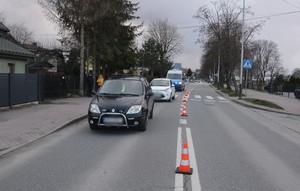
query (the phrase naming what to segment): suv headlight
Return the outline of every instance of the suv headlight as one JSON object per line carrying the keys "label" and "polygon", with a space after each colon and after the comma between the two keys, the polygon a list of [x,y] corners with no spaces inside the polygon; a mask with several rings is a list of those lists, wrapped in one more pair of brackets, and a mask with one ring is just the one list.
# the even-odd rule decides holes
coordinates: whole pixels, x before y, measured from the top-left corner
{"label": "suv headlight", "polygon": [[131,106],[127,112],[126,114],[136,114],[140,112],[142,108],[142,106],[140,105],[133,105],[135,106]]}
{"label": "suv headlight", "polygon": [[99,113],[100,114],[101,113],[97,104],[90,104],[90,106],[89,111],[93,113]]}

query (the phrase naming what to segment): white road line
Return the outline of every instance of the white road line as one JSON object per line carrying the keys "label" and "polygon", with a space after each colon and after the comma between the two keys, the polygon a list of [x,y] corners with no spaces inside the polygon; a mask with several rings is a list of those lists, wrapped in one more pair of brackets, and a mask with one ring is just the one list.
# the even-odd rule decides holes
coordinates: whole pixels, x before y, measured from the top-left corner
{"label": "white road line", "polygon": [[214,100],[203,100],[206,102],[217,102]]}
{"label": "white road line", "polygon": [[201,99],[201,96],[199,95],[195,95],[195,99]]}
{"label": "white road line", "polygon": [[[177,145],[176,162],[176,168],[179,167],[181,159],[181,148],[182,142],[181,144],[182,136],[182,129],[180,126],[178,129],[177,141]],[[179,174],[175,173],[175,183],[174,191],[184,191],[183,178],[183,174]],[[175,172],[175,168],[174,171]]]}
{"label": "white road line", "polygon": [[200,99],[189,99],[192,101],[196,101],[200,102],[202,100]]}
{"label": "white road line", "polygon": [[228,103],[230,101],[227,100],[223,100],[225,101],[218,101],[221,103]]}
{"label": "white road line", "polygon": [[222,101],[228,100],[226,98],[219,96],[217,96],[218,99]]}
{"label": "white road line", "polygon": [[215,99],[211,96],[206,96],[206,99],[211,100]]}
{"label": "white road line", "polygon": [[178,123],[183,124],[187,124],[187,120],[185,119],[180,119],[180,122]]}
{"label": "white road line", "polygon": [[194,191],[201,191],[201,187],[200,182],[198,170],[197,163],[196,159],[195,154],[193,143],[190,127],[189,129],[187,126],[186,131],[186,132],[188,144],[189,153],[190,161],[191,168],[193,168],[193,174],[191,175],[192,189]]}

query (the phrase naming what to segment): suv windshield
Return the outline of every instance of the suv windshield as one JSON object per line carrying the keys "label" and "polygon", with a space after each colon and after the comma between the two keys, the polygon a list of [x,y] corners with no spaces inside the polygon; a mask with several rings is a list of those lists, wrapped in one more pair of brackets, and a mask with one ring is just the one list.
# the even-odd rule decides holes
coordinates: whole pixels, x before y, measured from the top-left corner
{"label": "suv windshield", "polygon": [[172,79],[180,79],[181,80],[182,79],[181,75],[182,76],[181,74],[169,74],[168,73],[167,78]]}
{"label": "suv windshield", "polygon": [[119,79],[117,80],[107,80],[100,89],[98,93],[99,94],[114,94],[131,95],[142,95],[143,93],[143,89],[142,82],[137,80],[129,80]]}

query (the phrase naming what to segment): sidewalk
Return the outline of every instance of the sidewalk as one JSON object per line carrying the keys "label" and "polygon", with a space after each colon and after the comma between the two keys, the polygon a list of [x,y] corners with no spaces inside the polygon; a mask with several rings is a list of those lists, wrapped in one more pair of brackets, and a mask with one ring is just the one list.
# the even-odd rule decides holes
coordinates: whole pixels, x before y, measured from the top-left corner
{"label": "sidewalk", "polygon": [[89,104],[91,100],[91,97],[79,97],[75,98],[68,98],[55,100],[48,104],[35,104],[31,105],[23,106],[19,108],[13,108],[7,111],[0,111],[0,156],[25,145],[33,141],[43,137],[71,124],[83,119],[87,116],[88,108]]}
{"label": "sidewalk", "polygon": [[[10,152],[25,145],[50,134],[73,123],[77,122],[87,117],[88,109],[89,104],[92,98],[86,97],[78,97],[76,98],[68,98],[55,100],[48,104],[37,104],[26,106],[19,108],[14,108],[7,111],[0,111],[0,156]],[[256,98],[270,101],[284,108],[284,110],[272,109],[252,104],[248,102],[241,100],[236,97],[229,97],[224,95],[226,98],[248,107],[282,113],[300,116],[300,99],[291,98],[259,92],[252,90],[246,90],[246,92],[242,92],[249,98]],[[222,94],[219,90],[215,90]]]}
{"label": "sidewalk", "polygon": [[261,92],[249,89],[243,89],[243,95],[245,95],[244,98],[252,98],[266,100],[276,104],[283,108],[283,110],[279,109],[275,109],[258,105],[242,100],[237,97],[229,97],[226,95],[228,99],[230,99],[235,102],[241,104],[245,106],[250,107],[257,109],[260,109],[268,111],[286,114],[300,116],[300,99],[297,99],[293,97],[288,97],[280,95],[276,95],[263,92]]}

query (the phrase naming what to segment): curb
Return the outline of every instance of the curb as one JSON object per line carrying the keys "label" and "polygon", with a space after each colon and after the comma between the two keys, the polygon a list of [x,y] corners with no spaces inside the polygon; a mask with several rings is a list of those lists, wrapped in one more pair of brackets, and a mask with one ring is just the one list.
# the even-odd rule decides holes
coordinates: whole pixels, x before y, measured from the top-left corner
{"label": "curb", "polygon": [[244,106],[247,107],[255,109],[258,109],[270,112],[278,113],[283,114],[298,116],[300,116],[299,114],[297,114],[286,112],[273,109],[269,108],[266,108],[262,106],[258,106],[251,104],[245,103],[237,100],[231,99],[233,102]]}
{"label": "curb", "polygon": [[300,114],[298,114],[282,111],[273,109],[266,107],[261,106],[252,104],[250,103],[245,103],[245,101],[241,101],[233,99],[225,94],[216,89],[215,90],[217,94],[218,92],[218,94],[223,96],[224,97],[228,98],[235,103],[236,103],[243,106],[255,109],[263,110],[265,111],[277,113],[283,114],[296,116],[300,116]]}
{"label": "curb", "polygon": [[2,157],[10,153],[23,147],[31,144],[38,140],[39,140],[53,133],[62,129],[78,122],[87,118],[87,115],[83,115],[83,116],[78,117],[63,124],[51,130],[47,133],[35,139],[29,141],[23,144],[17,145],[19,146],[12,147],[3,151],[0,152],[0,157]]}

